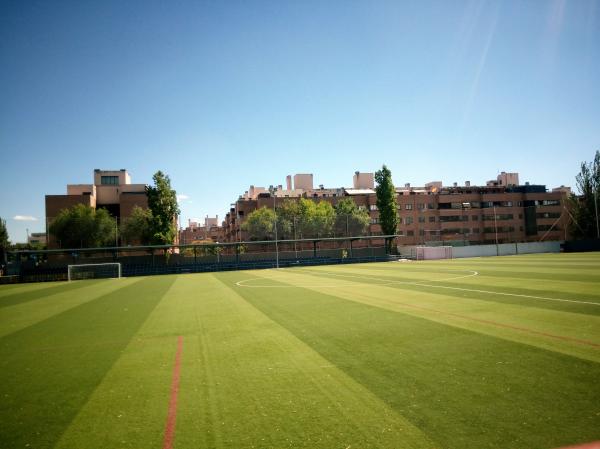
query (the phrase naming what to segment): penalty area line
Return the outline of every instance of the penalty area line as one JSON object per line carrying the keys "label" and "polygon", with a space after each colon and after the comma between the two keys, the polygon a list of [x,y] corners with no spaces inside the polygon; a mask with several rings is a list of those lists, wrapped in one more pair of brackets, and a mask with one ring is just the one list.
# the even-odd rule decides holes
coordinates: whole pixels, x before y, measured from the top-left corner
{"label": "penalty area line", "polygon": [[183,337],[179,335],[178,339],[171,387],[171,392],[167,417],[166,421],[163,445],[163,449],[172,449],[174,440],[177,406],[177,400],[179,388],[181,365],[181,358],[183,343]]}

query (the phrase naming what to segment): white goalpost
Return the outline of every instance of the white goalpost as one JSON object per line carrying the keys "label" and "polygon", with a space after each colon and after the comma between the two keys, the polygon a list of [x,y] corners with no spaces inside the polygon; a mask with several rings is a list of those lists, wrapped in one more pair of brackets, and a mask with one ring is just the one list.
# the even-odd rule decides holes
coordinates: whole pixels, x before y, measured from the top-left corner
{"label": "white goalpost", "polygon": [[121,278],[121,263],[115,263],[78,264],[68,265],[68,281],[84,279],[109,278]]}
{"label": "white goalpost", "polygon": [[423,260],[446,259],[452,259],[452,246],[438,246],[434,247],[420,246],[415,247],[415,260]]}

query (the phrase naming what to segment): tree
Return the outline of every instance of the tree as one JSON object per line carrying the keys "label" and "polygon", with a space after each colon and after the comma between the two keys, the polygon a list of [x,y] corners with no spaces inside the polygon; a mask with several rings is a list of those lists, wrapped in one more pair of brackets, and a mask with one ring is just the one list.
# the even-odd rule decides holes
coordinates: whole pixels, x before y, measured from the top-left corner
{"label": "tree", "polygon": [[580,193],[580,197],[571,196],[571,205],[573,212],[574,221],[571,227],[571,233],[576,238],[598,238],[598,213],[600,213],[600,151],[596,151],[595,156],[593,161],[588,163],[584,162],[581,163],[581,171],[576,177],[576,184]]}
{"label": "tree", "polygon": [[77,204],[69,208],[63,209],[51,224],[49,230],[62,248],[80,248],[109,246],[115,244],[116,220],[104,209],[97,209],[81,204]]}
{"label": "tree", "polygon": [[299,230],[299,225],[301,218],[301,212],[299,202],[287,199],[282,204],[277,210],[277,224],[278,236],[282,239],[294,239],[298,238]]}
{"label": "tree", "polygon": [[316,204],[312,221],[313,237],[328,237],[332,235],[334,223],[336,219],[334,207],[328,201],[321,201]]}
{"label": "tree", "polygon": [[369,226],[370,218],[367,211],[358,207],[352,198],[346,198],[338,202],[335,208],[336,218],[334,228],[336,236],[357,236],[364,235]]}
{"label": "tree", "polygon": [[6,225],[6,221],[0,217],[0,248],[7,249],[10,245],[7,228]]}
{"label": "tree", "polygon": [[153,175],[154,186],[147,186],[146,191],[148,199],[148,205],[152,215],[150,222],[150,244],[169,244],[173,243],[177,234],[177,217],[180,212],[177,201],[176,192],[171,188],[170,177],[159,171]]}
{"label": "tree", "polygon": [[324,237],[329,237],[332,233],[335,220],[335,212],[331,204],[325,201],[316,202],[310,199],[305,198],[301,198],[298,203],[298,230],[301,238]]}
{"label": "tree", "polygon": [[150,209],[144,209],[135,205],[130,216],[121,223],[120,232],[123,241],[128,244],[135,243],[143,245],[146,245],[150,243],[152,239],[152,213]]}
{"label": "tree", "polygon": [[[395,235],[397,230],[398,220],[396,205],[396,195],[395,188],[392,181],[391,172],[384,164],[381,169],[375,173],[375,178],[377,185],[375,189],[377,198],[376,204],[379,211],[379,221],[384,235]],[[386,238],[386,245],[389,251],[392,247],[392,238]]]}
{"label": "tree", "polygon": [[243,230],[249,233],[251,240],[269,240],[273,238],[274,234],[275,212],[264,205],[262,208],[252,211],[247,217],[242,226]]}

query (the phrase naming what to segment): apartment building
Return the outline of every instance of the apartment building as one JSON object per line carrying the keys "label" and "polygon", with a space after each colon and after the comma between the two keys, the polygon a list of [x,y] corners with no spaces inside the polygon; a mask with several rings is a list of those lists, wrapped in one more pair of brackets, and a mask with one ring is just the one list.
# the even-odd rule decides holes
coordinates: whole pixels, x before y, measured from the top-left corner
{"label": "apartment building", "polygon": [[[93,173],[93,184],[67,184],[66,194],[60,195],[45,195],[45,205],[47,229],[51,222],[63,209],[71,207],[76,204],[83,204],[95,208],[104,208],[121,223],[123,219],[130,216],[134,207],[138,206],[144,208],[148,207],[146,192],[146,184],[132,184],[130,175],[125,169],[115,170],[105,170],[95,169]],[[56,243],[51,235],[48,235],[48,248],[57,248]]]}
{"label": "apartment building", "polygon": [[218,215],[215,217],[208,217],[208,214],[204,220],[204,224],[200,224],[199,222],[188,220],[188,227],[179,230],[179,242],[183,245],[202,241],[211,240],[214,242],[220,242],[224,241],[224,228],[218,224]]}
{"label": "apartment building", "polygon": [[[544,185],[520,185],[518,173],[501,172],[495,180],[488,181],[485,186],[472,186],[468,180],[462,185],[443,186],[441,181],[430,182],[421,187],[413,187],[409,184],[396,188],[396,200],[400,222],[398,226],[399,244],[409,245],[422,244],[434,241],[461,244],[472,244],[517,242],[566,239],[569,216],[565,208],[570,188],[562,186],[549,192]],[[278,206],[287,199],[310,198],[317,201],[325,200],[334,204],[342,198],[351,197],[358,206],[368,210],[371,218],[369,235],[381,235],[373,174],[356,172],[353,177],[353,188],[326,189],[320,185],[318,189],[292,188],[288,175],[285,189],[278,188],[266,189],[253,187],[232,204],[223,224],[225,241],[242,241],[249,238],[241,228],[245,218],[252,211],[264,206],[271,208]],[[301,186],[313,187],[311,183]],[[248,193],[258,191],[254,196]]]}

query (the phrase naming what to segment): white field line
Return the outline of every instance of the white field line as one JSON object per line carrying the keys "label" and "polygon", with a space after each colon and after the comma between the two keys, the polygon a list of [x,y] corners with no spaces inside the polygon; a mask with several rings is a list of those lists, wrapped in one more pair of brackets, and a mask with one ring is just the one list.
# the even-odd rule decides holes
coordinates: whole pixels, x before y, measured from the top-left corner
{"label": "white field line", "polygon": [[[437,280],[430,280],[410,282],[406,281],[390,281],[378,285],[384,286],[395,285],[414,285],[432,288],[438,288],[477,293],[491,294],[495,295],[504,296],[520,297],[524,298],[542,300],[561,302],[565,302],[600,306],[600,303],[560,298],[553,298],[538,296],[491,291],[476,289],[426,284],[423,282],[440,282],[465,278],[476,276],[480,273],[476,271],[468,270],[452,270],[472,273],[467,275],[441,279]],[[269,286],[259,285],[245,285],[244,282],[258,280],[261,278],[256,278],[237,282],[236,285],[243,287],[260,288],[286,288],[289,286],[283,285],[273,285]],[[352,284],[322,285],[308,284],[304,284],[292,285],[298,287],[338,287],[356,285]],[[352,275],[327,272],[322,273],[335,276],[365,279],[365,276]],[[389,281],[385,279],[369,277],[368,280],[374,280]]]}
{"label": "white field line", "polygon": [[[337,283],[329,285],[325,284],[305,283],[286,285],[246,285],[247,282],[266,280],[263,278],[253,278],[236,282],[236,286],[251,288],[289,288],[290,286],[297,287],[324,287],[333,288],[356,285],[355,282],[344,284]],[[403,284],[410,285],[418,285],[422,282],[439,282],[460,279],[479,275],[477,271],[467,270],[450,270],[452,271],[467,272],[471,274],[435,280],[415,281],[391,281],[387,279],[368,277],[369,280],[376,280],[383,282],[377,285],[383,286]],[[355,278],[365,279],[365,277],[356,275],[342,274],[327,272],[323,272],[323,274],[334,276],[350,277]]]}

